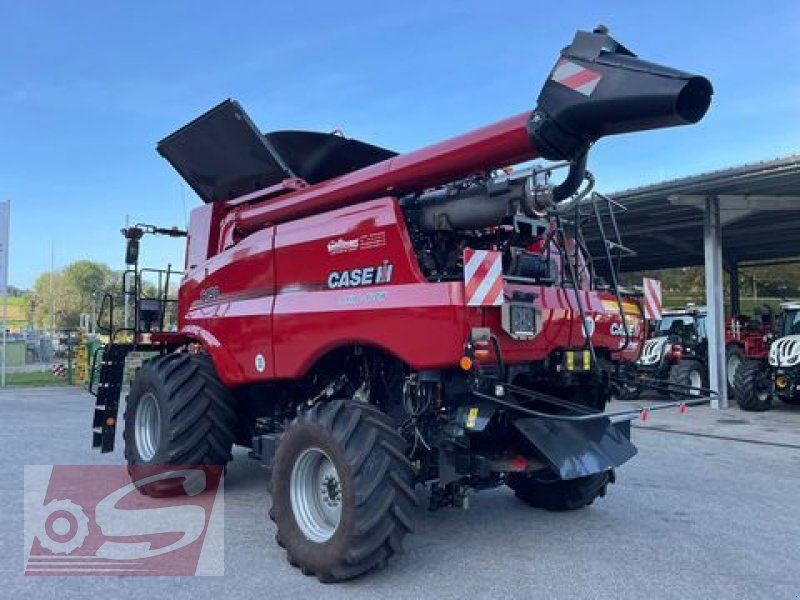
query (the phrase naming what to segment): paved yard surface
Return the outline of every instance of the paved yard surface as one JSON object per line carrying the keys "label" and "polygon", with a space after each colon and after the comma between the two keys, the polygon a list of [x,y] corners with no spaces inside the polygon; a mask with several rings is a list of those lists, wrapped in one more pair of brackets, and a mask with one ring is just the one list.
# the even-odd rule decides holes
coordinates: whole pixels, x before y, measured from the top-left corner
{"label": "paved yard surface", "polygon": [[800,596],[800,519],[796,505],[800,494],[800,410],[783,408],[758,416],[734,408],[722,413],[696,408],[687,415],[657,414],[633,434],[641,453],[618,472],[618,482],[606,497],[588,509],[563,515],[529,509],[504,488],[475,495],[469,510],[418,511],[418,532],[407,538],[406,553],[383,570],[347,584],[326,587],[290,568],[274,541],[274,529],[267,517],[266,474],[240,451],[228,471],[225,492],[225,576],[201,578],[107,577],[40,578],[23,576],[22,511],[23,464],[82,464],[122,462],[121,452],[103,456],[90,451],[91,397],[79,391],[61,388],[0,391],[0,461],[0,573],[6,598],[327,598],[506,598],[755,598],[797,600]]}

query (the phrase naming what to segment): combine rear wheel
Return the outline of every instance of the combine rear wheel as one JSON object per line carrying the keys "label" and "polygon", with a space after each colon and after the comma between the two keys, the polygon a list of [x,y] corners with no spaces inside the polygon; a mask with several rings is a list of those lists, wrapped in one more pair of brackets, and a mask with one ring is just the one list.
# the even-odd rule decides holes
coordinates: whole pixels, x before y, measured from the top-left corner
{"label": "combine rear wheel", "polygon": [[362,402],[335,400],[301,412],[282,437],[276,452],[272,477],[273,505],[269,515],[277,525],[277,542],[286,549],[289,563],[327,583],[350,579],[384,564],[392,555],[401,551],[403,536],[412,531],[416,498],[412,488],[413,472],[409,461],[404,454],[405,442],[388,416],[373,406]]}
{"label": "combine rear wheel", "polygon": [[[230,460],[236,419],[230,394],[219,380],[210,356],[172,353],[145,361],[137,372],[126,402],[124,440],[129,473],[134,481],[158,472],[154,467],[162,465],[198,466],[210,465],[223,466]],[[140,492],[154,496],[163,496],[183,493],[183,482],[176,479],[169,479],[139,487]]]}
{"label": "combine rear wheel", "polygon": [[674,400],[678,401],[685,400],[694,396],[700,396],[703,392],[698,389],[689,390],[686,386],[690,386],[693,388],[707,388],[707,375],[705,366],[699,360],[687,359],[679,362],[671,367],[668,378],[670,394]]}
{"label": "combine rear wheel", "polygon": [[768,410],[771,406],[772,401],[771,384],[764,365],[757,361],[747,361],[738,369],[736,378],[735,393],[738,404],[743,411],[760,412]]}
{"label": "combine rear wheel", "polygon": [[507,484],[515,493],[518,498],[531,506],[557,512],[575,510],[592,504],[596,498],[605,496],[606,490],[609,483],[613,483],[614,478],[613,471],[609,471],[570,480],[563,480],[554,475],[547,478],[541,476],[513,474],[509,477]]}

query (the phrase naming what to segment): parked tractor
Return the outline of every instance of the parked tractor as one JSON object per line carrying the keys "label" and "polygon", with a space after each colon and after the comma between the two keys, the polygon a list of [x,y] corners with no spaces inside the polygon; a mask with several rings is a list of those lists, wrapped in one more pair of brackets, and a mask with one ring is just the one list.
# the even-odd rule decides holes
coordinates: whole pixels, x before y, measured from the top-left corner
{"label": "parked tractor", "polygon": [[[630,440],[630,421],[642,414],[639,408],[604,411],[619,369],[638,359],[645,330],[638,303],[621,292],[613,266],[628,252],[618,234],[612,201],[592,190],[594,179],[586,170],[588,148],[602,136],[695,123],[707,113],[713,89],[706,79],[643,61],[601,29],[578,33],[559,58],[540,93],[535,109],[405,155],[336,134],[284,131],[262,134],[237,102],[226,101],[161,141],[157,148],[205,202],[191,214],[175,332],[160,327],[167,297],[138,299],[131,343],[105,346],[94,423],[94,445],[105,452],[113,451],[124,355],[132,349],[158,352],[137,371],[124,410],[125,455],[134,481],[154,465],[225,465],[235,444],[244,446],[271,471],[272,506],[269,512],[290,563],[325,582],[346,580],[387,562],[414,527],[417,485],[428,488],[429,508],[466,507],[470,492],[505,485],[529,505],[552,510],[577,510],[604,496],[618,469],[638,451]],[[587,226],[598,228],[604,243],[602,256],[589,257],[582,231]],[[168,483],[141,488],[146,493],[169,493]],[[559,163],[519,168],[538,157]],[[126,231],[129,245],[138,243],[140,231]],[[607,265],[602,281],[595,272],[595,264]]]}
{"label": "parked tractor", "polygon": [[[625,400],[637,399],[646,388],[669,394],[677,399],[685,395],[687,388],[692,388],[690,394],[699,395],[708,385],[708,340],[706,326],[707,313],[705,308],[689,305],[681,309],[668,309],[664,311],[661,319],[655,322],[643,347],[640,358],[636,362],[636,374],[620,386],[619,398]],[[725,336],[726,376],[729,395],[734,395],[735,374],[746,359],[760,360],[766,358],[772,327],[771,313],[759,313],[753,318],[733,317],[726,322]]]}
{"label": "parked tractor", "polygon": [[800,303],[785,303],[781,305],[780,328],[779,337],[770,343],[767,360],[749,360],[744,363],[737,373],[735,389],[735,395],[740,408],[747,411],[767,411],[776,399],[788,403],[800,403]]}

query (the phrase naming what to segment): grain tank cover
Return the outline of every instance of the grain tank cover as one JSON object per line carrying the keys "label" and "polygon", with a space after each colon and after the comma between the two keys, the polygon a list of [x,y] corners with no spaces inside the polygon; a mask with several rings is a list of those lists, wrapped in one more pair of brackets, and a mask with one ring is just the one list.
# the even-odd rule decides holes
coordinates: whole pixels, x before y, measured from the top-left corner
{"label": "grain tank cover", "polygon": [[280,131],[263,135],[236,101],[226,100],[158,143],[157,150],[176,170],[205,203],[228,200],[278,183],[290,177],[299,177],[312,184],[350,172],[395,156],[395,152],[333,134],[299,131]]}
{"label": "grain tank cover", "polygon": [[337,134],[306,131],[278,131],[265,134],[269,143],[279,154],[294,174],[310,184],[318,183],[397,156],[396,152]]}
{"label": "grain tank cover", "polygon": [[158,143],[157,150],[178,172],[206,204],[218,200],[226,200],[279,182],[293,175],[237,102],[226,100]]}

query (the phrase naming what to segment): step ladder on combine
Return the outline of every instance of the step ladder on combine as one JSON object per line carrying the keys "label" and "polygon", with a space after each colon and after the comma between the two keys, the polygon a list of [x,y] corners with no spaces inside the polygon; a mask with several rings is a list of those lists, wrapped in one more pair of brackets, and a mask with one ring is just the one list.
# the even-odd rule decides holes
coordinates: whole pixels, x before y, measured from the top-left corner
{"label": "step ladder on combine", "polygon": [[[96,349],[93,356],[89,390],[96,398],[93,422],[93,437],[92,446],[104,452],[110,451],[113,447],[115,437],[117,416],[124,374],[126,357],[133,349],[133,343],[111,343]],[[99,375],[99,380],[96,387],[93,385],[98,356],[100,356]]]}

